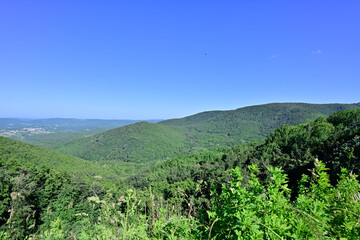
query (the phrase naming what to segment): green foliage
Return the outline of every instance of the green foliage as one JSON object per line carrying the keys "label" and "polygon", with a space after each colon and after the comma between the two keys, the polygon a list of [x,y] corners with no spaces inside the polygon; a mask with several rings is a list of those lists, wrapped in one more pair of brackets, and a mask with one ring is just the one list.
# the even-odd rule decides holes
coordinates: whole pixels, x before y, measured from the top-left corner
{"label": "green foliage", "polygon": [[4,231],[0,231],[0,239],[5,240],[10,240],[11,239],[8,233]]}
{"label": "green foliage", "polygon": [[96,135],[92,137],[78,139],[67,143],[63,146],[56,149],[62,152],[80,157],[84,159],[95,161],[104,160],[112,160],[128,162],[134,162],[141,163],[145,161],[150,161],[163,160],[183,154],[189,151],[185,136],[175,127],[166,126],[162,125],[145,122],[141,122],[135,124],[111,130],[101,134]]}
{"label": "green foliage", "polygon": [[75,221],[69,212],[85,208],[82,200],[91,194],[89,184],[81,180],[75,181],[74,177],[52,170],[40,166],[36,166],[29,164],[20,164],[20,161],[13,159],[1,159],[0,164],[0,169],[4,177],[3,176],[1,185],[6,187],[1,189],[0,202],[0,231],[14,239],[21,239],[34,233],[40,228],[48,228],[56,218],[60,216],[66,216],[67,224],[73,225]]}
{"label": "green foliage", "polygon": [[111,160],[141,163],[161,161],[188,153],[196,153],[206,149],[210,149],[226,146],[234,146],[240,144],[267,137],[270,133],[284,124],[291,125],[295,125],[309,121],[321,116],[326,116],[339,110],[357,108],[358,106],[354,104],[314,104],[292,103],[275,103],[270,104],[247,107],[231,111],[216,111],[204,112],[180,119],[174,119],[163,121],[158,124],[154,124],[142,122],[111,130],[104,133],[93,136],[80,138],[54,146],[56,150],[88,160],[96,161],[103,160]]}
{"label": "green foliage", "polygon": [[269,104],[246,107],[230,111],[213,111],[200,113],[180,119],[172,119],[163,121],[158,123],[173,126],[180,126],[186,128],[186,134],[194,147],[198,147],[228,146],[232,146],[258,139],[261,139],[267,136],[276,129],[285,124],[290,125],[297,125],[314,119],[320,116],[327,116],[335,112],[345,109],[351,109],[359,107],[355,104],[316,104],[294,103],[274,103]]}
{"label": "green foliage", "polygon": [[342,166],[357,172],[359,171],[360,143],[360,119],[359,117],[360,109],[355,109],[332,114],[329,118],[319,118],[308,123],[293,127],[289,126],[283,126],[272,133],[258,149],[251,162],[261,165],[265,163],[275,166],[281,166],[288,174],[292,176],[291,185],[294,185],[313,163],[314,159],[319,158],[331,169],[330,176],[331,182],[335,183]]}
{"label": "green foliage", "polygon": [[51,222],[49,228],[40,234],[33,235],[33,239],[63,239],[66,237],[70,239],[193,239],[192,229],[196,228],[196,221],[191,217],[188,218],[177,214],[177,212],[174,208],[170,209],[168,204],[164,202],[156,201],[154,196],[150,193],[149,201],[142,205],[140,200],[137,199],[136,191],[132,190],[128,190],[126,194],[117,199],[106,197],[102,200],[98,197],[94,196],[87,198],[90,211],[96,212],[97,216],[85,212],[77,213],[82,227],[76,232],[65,231],[63,227],[66,223],[59,218]]}
{"label": "green foliage", "polygon": [[[335,126],[324,117],[321,117],[310,122],[296,126],[290,126],[284,125],[272,133],[265,141],[224,149],[209,151],[205,151],[201,153],[187,155],[161,163],[153,167],[151,171],[151,175],[161,175],[164,177],[175,179],[177,175],[182,181],[193,172],[198,174],[206,166],[213,165],[213,169],[219,169],[223,171],[236,166],[242,167],[254,163],[258,164],[262,170],[266,170],[266,165],[272,165],[281,167],[288,173],[292,173],[301,170],[300,176],[311,167],[315,158],[320,158],[327,164],[334,165],[336,162],[344,167],[355,169],[360,155],[359,150],[359,144],[360,130],[357,125],[359,122],[351,124],[350,128],[345,125]],[[340,168],[338,166],[331,175],[333,176],[340,172]],[[350,113],[357,114],[360,110],[349,110]],[[333,119],[337,114],[329,116],[329,119]],[[205,177],[203,173],[198,179],[202,179]],[[348,161],[351,154],[351,162]],[[155,181],[161,181],[158,177]],[[174,180],[169,181],[170,185]]]}
{"label": "green foliage", "polygon": [[243,186],[243,177],[239,168],[235,168],[232,172],[233,176],[230,185],[223,185],[221,194],[214,190],[211,208],[198,221],[189,214],[185,216],[179,208],[160,198],[156,199],[150,190],[144,203],[137,198],[136,191],[130,190],[124,195],[117,198],[108,195],[103,198],[93,196],[86,198],[89,206],[86,211],[80,211],[75,214],[81,227],[74,231],[65,229],[66,221],[60,217],[52,220],[47,229],[42,232],[32,235],[31,239],[98,239],[233,239],[359,239],[360,227],[359,223],[360,215],[360,185],[356,176],[347,170],[343,169],[336,187],[330,184],[327,170],[322,162],[315,160],[315,167],[311,172],[311,177],[304,175],[299,183],[299,194],[296,199],[291,200],[287,177],[280,168],[269,167],[271,178],[267,185],[263,185],[257,176],[259,169],[256,165],[249,165],[250,177]]}
{"label": "green foliage", "polygon": [[354,124],[358,123],[360,120],[360,112],[357,108],[357,110],[346,110],[332,114],[333,115],[329,116],[328,121],[334,125],[334,126],[338,126],[340,125],[344,126],[349,127]]}
{"label": "green foliage", "polygon": [[[208,217],[204,227],[200,227],[201,238],[222,239],[321,239],[327,238],[348,239],[358,239],[360,235],[359,217],[360,211],[360,202],[359,195],[360,185],[355,176],[344,169],[336,187],[332,187],[329,181],[329,176],[325,171],[327,170],[322,162],[317,161],[310,180],[307,175],[303,175],[300,194],[294,201],[290,200],[290,190],[287,186],[287,177],[280,168],[268,168],[272,178],[267,186],[261,185],[255,173],[260,171],[255,164],[248,167],[252,177],[248,180],[246,188],[241,183],[243,179],[239,168],[233,169],[233,179],[230,186],[224,185],[220,195],[213,191],[214,196],[211,209],[207,211]],[[304,186],[310,183],[309,187]]]}
{"label": "green foliage", "polygon": [[[180,239],[349,239],[360,239],[360,186],[358,180],[360,152],[360,110],[356,109],[332,114],[329,118],[322,117],[298,126],[282,126],[264,140],[244,145],[203,151],[153,163],[150,169],[145,163],[122,162],[105,160],[89,162],[52,151],[0,137],[0,239]],[[146,132],[149,124],[138,123],[136,133]],[[163,128],[153,124],[153,132],[159,130],[159,134],[167,133],[168,125]],[[123,178],[132,174],[128,179]]]}
{"label": "green foliage", "polygon": [[[248,165],[257,164],[260,170],[259,177],[261,183],[265,183],[271,178],[267,166],[281,167],[290,178],[288,182],[288,188],[292,190],[290,198],[294,199],[297,195],[297,183],[301,178],[303,174],[309,175],[308,169],[312,167],[316,158],[322,159],[329,169],[331,185],[336,183],[342,167],[350,169],[355,173],[359,173],[360,145],[360,128],[353,122],[349,128],[346,124],[335,126],[323,116],[313,121],[296,126],[283,126],[271,134],[266,140],[245,145],[187,155],[156,164],[152,168],[127,179],[126,183],[139,189],[145,189],[151,185],[153,191],[167,199],[175,198],[180,189],[189,197],[194,197],[195,207],[208,209],[210,205],[209,199],[211,198],[210,192],[212,187],[219,191],[221,184],[228,181],[231,175],[231,170],[237,166],[244,171],[244,182],[250,177],[250,171],[246,170]],[[357,114],[360,109],[349,111],[353,114]],[[332,120],[337,115],[342,112],[331,115]]]}
{"label": "green foliage", "polygon": [[30,145],[0,136],[0,161],[6,161],[10,159],[16,159],[22,164],[30,164],[41,166],[48,168],[53,168],[61,172],[65,172],[71,174],[75,173],[78,174],[83,175],[83,178],[90,182],[95,181],[100,181],[105,183],[111,181],[115,181],[119,178],[114,170],[109,167],[100,166],[82,159],[60,153],[46,148]]}

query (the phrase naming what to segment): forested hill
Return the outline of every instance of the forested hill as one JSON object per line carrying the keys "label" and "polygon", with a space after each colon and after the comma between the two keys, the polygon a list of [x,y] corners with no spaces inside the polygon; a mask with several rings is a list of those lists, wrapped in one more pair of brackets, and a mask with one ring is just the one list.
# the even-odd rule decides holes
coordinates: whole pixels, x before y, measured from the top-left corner
{"label": "forested hill", "polygon": [[114,160],[130,162],[141,162],[145,160],[163,160],[189,152],[190,150],[188,142],[182,130],[178,127],[167,126],[146,122],[140,122],[134,124],[111,130],[105,132],[97,135],[85,138],[81,138],[71,141],[56,149],[59,151],[77,156],[87,160]]}
{"label": "forested hill", "polygon": [[0,159],[2,163],[9,161],[15,161],[22,165],[42,167],[55,170],[69,175],[76,174],[85,180],[90,182],[97,179],[97,180],[112,181],[119,177],[111,170],[79,158],[61,153],[50,149],[45,148],[24,143],[0,136]]}
{"label": "forested hill", "polygon": [[206,199],[210,199],[210,191],[212,187],[219,186],[230,179],[231,170],[238,167],[245,172],[250,164],[257,164],[261,171],[259,177],[265,182],[269,178],[267,167],[272,166],[281,167],[289,177],[289,186],[296,194],[296,188],[302,174],[310,174],[309,169],[313,168],[316,159],[323,161],[328,169],[331,183],[335,183],[342,168],[347,168],[356,174],[360,174],[360,109],[354,109],[335,113],[326,118],[320,117],[307,123],[294,126],[283,126],[273,132],[264,140],[228,148],[186,155],[156,164],[149,170],[131,177],[127,180],[129,184],[135,187],[144,189],[151,187],[153,191],[167,198],[176,197],[179,188],[189,196],[193,195],[200,200],[199,204],[206,204]]}
{"label": "forested hill", "polygon": [[307,122],[320,116],[327,116],[335,112],[347,109],[354,109],[360,107],[360,103],[350,104],[318,104],[296,103],[271,103],[269,104],[251,106],[228,111],[212,111],[199,113],[191,116],[179,119],[172,119],[159,122],[161,124],[172,126],[182,126],[187,128],[189,135],[197,141],[201,142],[203,146],[224,145],[223,143],[229,146],[254,140],[263,138],[267,136],[273,131],[282,125],[296,125]]}
{"label": "forested hill", "polygon": [[[72,173],[79,171],[91,177],[91,172],[104,177],[103,170],[88,162],[49,150],[0,137],[0,239],[185,239],[279,239],[360,239],[359,215],[360,210],[358,175],[360,171],[360,108],[338,112],[297,126],[283,125],[264,140],[227,148],[186,155],[155,164],[151,168],[124,181],[106,185],[85,181]],[[169,129],[171,126],[143,123],[138,123],[135,127],[141,133],[149,127],[154,130]]]}
{"label": "forested hill", "polygon": [[310,112],[314,114],[329,115],[335,112],[341,111],[347,109],[354,109],[360,107],[360,103],[348,104],[320,104],[298,103],[271,103],[267,104],[250,106],[245,107],[234,110],[224,111],[208,111],[195,114],[187,117],[176,119],[171,119],[158,122],[162,124],[174,126],[193,126],[205,123],[209,121],[219,121],[219,119],[226,119],[231,116],[239,121],[246,120],[260,121],[263,116],[274,114],[272,117],[276,119],[279,115],[295,112]]}
{"label": "forested hill", "polygon": [[332,113],[345,109],[359,108],[360,104],[316,104],[294,103],[274,103],[264,105],[252,106],[230,111],[214,111],[201,113],[181,119],[176,119],[164,121],[157,124],[143,122],[130,125],[108,131],[91,137],[81,138],[67,142],[55,148],[56,150],[88,160],[110,160],[134,162],[145,162],[162,160],[188,153],[201,151],[210,148],[226,146],[233,146],[259,139],[263,139],[280,126],[285,124],[290,125],[295,125],[306,122],[321,116],[326,116]]}

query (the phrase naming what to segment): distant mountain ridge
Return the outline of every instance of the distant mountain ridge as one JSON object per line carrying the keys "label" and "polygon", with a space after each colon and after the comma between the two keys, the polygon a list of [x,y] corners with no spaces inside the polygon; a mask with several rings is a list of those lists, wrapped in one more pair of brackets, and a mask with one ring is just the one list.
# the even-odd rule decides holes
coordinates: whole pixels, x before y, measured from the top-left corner
{"label": "distant mountain ridge", "polygon": [[[0,118],[0,129],[19,129],[29,127],[44,127],[50,129],[54,131],[69,132],[77,132],[81,131],[97,129],[101,128],[106,129],[110,129],[127,125],[145,120],[130,120],[126,119],[122,120],[115,120],[93,119],[88,119],[66,118],[60,118],[38,119],[33,119],[29,120],[14,118]],[[152,122],[157,122],[160,120],[146,120]]]}
{"label": "distant mountain ridge", "polygon": [[264,109],[269,107],[278,108],[276,107],[298,108],[302,108],[308,110],[317,112],[324,115],[329,115],[334,112],[341,111],[347,109],[351,109],[360,107],[360,103],[346,104],[333,103],[331,104],[321,104],[299,103],[292,103],[271,103],[258,105],[248,106],[240,108],[233,110],[218,110],[201,112],[199,113],[182,118],[164,120],[159,122],[161,124],[176,126],[185,126],[194,125],[202,122],[207,121],[215,117],[218,117],[226,114],[233,113],[246,113],[244,112],[250,113],[254,110]]}
{"label": "distant mountain ridge", "polygon": [[257,105],[240,108],[235,110],[221,111],[210,111],[200,113],[179,119],[172,119],[159,122],[161,124],[172,126],[179,126],[186,127],[191,137],[197,140],[203,141],[201,145],[207,147],[224,143],[231,146],[236,144],[250,141],[268,136],[272,131],[285,124],[290,125],[297,125],[308,121],[320,116],[327,116],[335,112],[347,109],[352,109],[360,107],[360,103],[350,104],[319,104],[297,103],[268,103],[270,104]]}
{"label": "distant mountain ridge", "polygon": [[276,129],[282,125],[297,125],[314,119],[320,116],[326,116],[338,111],[348,109],[352,109],[360,107],[360,103],[350,104],[318,104],[296,103],[272,103],[268,104],[251,106],[228,111],[213,111],[203,112],[180,119],[173,119],[162,121],[156,124],[142,122],[125,126],[99,134],[90,137],[82,138],[67,142],[55,149],[87,160],[110,160],[136,162],[149,162],[168,159],[169,158],[179,156],[186,153],[195,152],[208,148],[227,146],[232,146],[258,139],[263,139]]}

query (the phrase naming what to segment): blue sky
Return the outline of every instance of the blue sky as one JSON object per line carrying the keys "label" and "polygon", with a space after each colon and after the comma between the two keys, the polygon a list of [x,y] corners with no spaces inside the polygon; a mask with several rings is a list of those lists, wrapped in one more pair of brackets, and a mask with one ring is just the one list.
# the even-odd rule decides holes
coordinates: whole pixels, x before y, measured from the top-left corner
{"label": "blue sky", "polygon": [[210,1],[178,1],[135,1],[96,1],[92,0],[74,1],[23,1],[1,0],[0,8],[0,117],[44,118],[61,117],[117,119],[160,119],[180,117],[208,110],[234,109],[245,106],[274,102],[347,103],[359,102],[360,76],[360,1]]}

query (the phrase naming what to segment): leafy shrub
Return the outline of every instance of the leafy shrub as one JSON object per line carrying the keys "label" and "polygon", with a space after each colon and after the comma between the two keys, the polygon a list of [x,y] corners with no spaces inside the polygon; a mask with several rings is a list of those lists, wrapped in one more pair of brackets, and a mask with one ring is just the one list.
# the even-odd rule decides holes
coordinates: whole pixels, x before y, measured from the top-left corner
{"label": "leafy shrub", "polygon": [[230,186],[223,185],[222,193],[218,195],[215,191],[211,209],[207,211],[208,217],[205,222],[206,217],[202,219],[205,227],[200,227],[199,233],[202,238],[221,239],[309,239],[335,238],[360,239],[360,185],[356,178],[357,176],[343,169],[336,187],[331,186],[325,166],[321,161],[315,161],[315,167],[312,171],[311,177],[304,175],[299,184],[299,195],[295,201],[290,201],[290,191],[287,185],[287,177],[280,168],[268,168],[271,175],[271,181],[266,187],[261,185],[256,175],[259,170],[256,165],[248,166],[252,176],[247,182],[247,187],[242,186],[243,176],[238,168],[233,170],[233,178]]}

